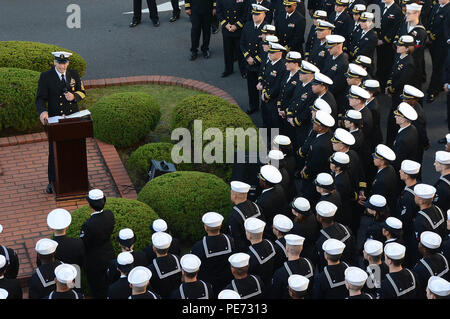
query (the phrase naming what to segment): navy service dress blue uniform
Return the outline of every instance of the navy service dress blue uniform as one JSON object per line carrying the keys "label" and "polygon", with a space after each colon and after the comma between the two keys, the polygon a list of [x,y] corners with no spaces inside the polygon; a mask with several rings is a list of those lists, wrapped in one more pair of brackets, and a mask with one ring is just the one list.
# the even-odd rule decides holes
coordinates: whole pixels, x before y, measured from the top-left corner
{"label": "navy service dress blue uniform", "polygon": [[[304,36],[306,24],[306,20],[304,16],[296,10],[289,14],[286,12],[278,12],[275,18],[275,22],[276,32],[279,39],[279,43],[285,47],[287,51],[294,51],[299,52],[303,55],[303,50]],[[288,0],[284,0],[282,4],[286,6],[295,4],[297,1]]]}
{"label": "navy service dress blue uniform", "polygon": [[264,298],[264,283],[258,275],[249,275],[242,279],[233,279],[230,284],[224,288],[227,289],[233,290],[238,293],[241,297],[241,299],[259,299]]}
{"label": "navy service dress blue uniform", "polygon": [[135,269],[133,254],[127,251],[126,252],[122,252],[118,254],[116,261],[117,266],[116,267],[120,272],[119,278],[114,283],[110,284],[108,288],[107,299],[127,299],[131,295],[132,291],[128,281],[128,276],[134,267]]}
{"label": "navy service dress blue uniform", "polygon": [[433,69],[429,85],[427,90],[429,101],[432,102],[437,95],[442,90],[443,82],[443,74],[447,52],[445,48],[447,45],[447,39],[450,35],[446,33],[446,28],[449,29],[450,21],[450,6],[448,3],[442,7],[439,3],[436,3],[433,8],[429,17],[426,27],[428,36],[431,41],[430,52],[432,59],[432,65]]}
{"label": "navy service dress blue uniform", "polygon": [[19,267],[19,260],[17,255],[13,249],[2,245],[0,245],[0,255],[4,256],[6,260],[6,265],[7,269],[5,274],[5,278],[14,279],[16,278],[18,273]]}
{"label": "navy service dress blue uniform", "polygon": [[30,278],[28,282],[29,292],[29,299],[40,299],[44,298],[50,294],[56,288],[55,275],[55,271],[56,267],[62,264],[62,262],[54,259],[54,253],[58,244],[54,241],[48,238],[44,238],[39,240],[36,244],[35,249],[37,253],[41,258],[47,262],[39,266]]}
{"label": "navy service dress blue uniform", "polygon": [[207,283],[202,280],[198,280],[194,282],[182,283],[179,288],[173,291],[170,298],[173,299],[213,299],[214,295],[213,290],[211,284]]}
{"label": "navy service dress blue uniform", "polygon": [[217,296],[220,291],[231,281],[232,277],[228,263],[228,258],[235,252],[234,245],[234,240],[228,235],[224,234],[220,234],[216,236],[205,236],[199,241],[194,244],[190,253],[197,256],[201,261],[201,266],[198,274],[198,278],[203,281],[212,285],[213,287],[213,293]]}
{"label": "navy service dress blue uniform", "polygon": [[436,192],[435,196],[433,200],[434,205],[438,206],[444,213],[450,209],[450,174],[446,174],[448,175],[441,176],[435,184],[434,187],[436,188]]}
{"label": "navy service dress blue uniform", "polygon": [[228,218],[228,226],[229,232],[234,241],[236,252],[244,252],[249,248],[250,244],[246,237],[244,225],[245,220],[251,217],[259,218],[264,221],[265,219],[261,212],[260,206],[249,200],[248,200],[244,202],[234,206],[233,209]]}
{"label": "navy service dress blue uniform", "polygon": [[314,282],[312,299],[343,299],[348,296],[348,292],[345,285],[345,277],[344,272],[349,266],[344,262],[340,262],[339,264],[326,266],[321,273],[320,272]]}
{"label": "navy service dress blue uniform", "polygon": [[216,4],[215,0],[185,0],[185,10],[192,10],[189,17],[192,25],[191,30],[191,59],[195,59],[198,49],[200,38],[201,33],[203,33],[203,41],[201,49],[205,58],[209,57],[209,47],[211,34],[212,12],[216,8]]}
{"label": "navy service dress blue uniform", "polygon": [[[345,9],[340,14],[333,10],[333,12],[329,13],[328,18],[329,22],[335,25],[334,34],[343,36],[344,38],[348,38],[350,35],[352,27],[352,19]],[[344,0],[335,0],[335,5],[347,7],[350,1]]]}
{"label": "navy service dress blue uniform", "polygon": [[377,46],[377,73],[376,71],[377,78],[380,82],[382,90],[384,89],[392,68],[393,60],[394,62],[395,51],[392,46],[396,34],[402,22],[402,12],[400,6],[394,2],[388,7],[384,3],[380,4],[381,14],[382,12],[381,21],[381,28],[377,29],[378,39],[382,41],[381,45]]}
{"label": "navy service dress blue uniform", "polygon": [[[41,73],[38,84],[35,106],[39,115],[46,111],[49,117],[68,115],[78,112],[78,102],[85,98],[86,95],[83,84],[77,71],[72,69],[67,69],[65,73],[61,76],[54,66],[51,70]],[[55,181],[56,177],[53,150],[53,144],[49,142],[48,175],[49,184]],[[53,52],[55,59],[58,63],[67,63],[71,54],[66,52]],[[68,101],[65,97],[64,92],[71,92],[74,96],[74,100]],[[51,189],[47,188],[47,193],[52,193]],[[45,107],[47,102],[48,108]]]}
{"label": "navy service dress blue uniform", "polygon": [[[250,18],[244,25],[240,40],[240,49],[244,58],[243,63],[245,67],[247,76],[247,87],[249,99],[249,112],[254,112],[258,110],[260,105],[260,99],[258,91],[256,87],[258,83],[258,75],[262,60],[262,40],[261,38],[262,30],[267,21],[264,21],[258,25],[255,25],[254,21]],[[267,14],[266,8],[258,7],[252,10],[253,14],[260,14],[264,12]],[[247,59],[252,58],[254,64],[249,64]]]}
{"label": "navy service dress blue uniform", "polygon": [[[286,72],[285,62],[283,58],[278,59],[280,60],[272,61],[270,60],[262,66],[258,78],[259,82],[261,83],[263,88],[261,93],[264,98],[261,104],[262,112],[263,125],[267,128],[269,133],[272,128],[279,128],[278,111],[276,103],[280,92],[281,84],[283,77]],[[270,43],[269,54],[272,52],[279,52],[286,51],[284,47],[276,43]]]}
{"label": "navy service dress blue uniform", "polygon": [[[216,0],[216,7],[218,20],[222,28],[223,43],[224,53],[225,69],[221,77],[225,77],[233,73],[233,65],[236,58],[242,75],[246,73],[243,67],[244,58],[240,50],[240,42],[241,32],[246,19],[246,2],[243,0]],[[232,32],[226,28],[227,23],[236,27],[236,30]]]}
{"label": "navy service dress blue uniform", "polygon": [[[91,293],[94,298],[106,298],[108,285],[106,272],[109,262],[115,255],[110,238],[114,229],[115,221],[113,211],[101,209],[100,211],[96,211],[91,214],[90,218],[85,221],[81,227],[80,236],[85,246],[86,256],[86,274]],[[87,199],[91,206],[100,207],[106,203],[106,198],[101,190],[95,189],[90,191]]]}

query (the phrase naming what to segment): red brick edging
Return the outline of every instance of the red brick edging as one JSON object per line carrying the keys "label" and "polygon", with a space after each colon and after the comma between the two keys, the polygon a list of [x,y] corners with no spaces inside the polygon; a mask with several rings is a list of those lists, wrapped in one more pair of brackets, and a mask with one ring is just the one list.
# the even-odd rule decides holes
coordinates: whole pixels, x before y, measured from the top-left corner
{"label": "red brick edging", "polygon": [[170,76],[150,75],[152,76],[136,76],[113,78],[90,80],[83,80],[83,84],[86,89],[91,88],[98,88],[110,86],[115,86],[139,84],[154,84],[174,86],[178,86],[201,91],[205,93],[220,97],[230,102],[230,103],[238,105],[236,101],[226,92],[218,88],[207,83],[185,78]]}

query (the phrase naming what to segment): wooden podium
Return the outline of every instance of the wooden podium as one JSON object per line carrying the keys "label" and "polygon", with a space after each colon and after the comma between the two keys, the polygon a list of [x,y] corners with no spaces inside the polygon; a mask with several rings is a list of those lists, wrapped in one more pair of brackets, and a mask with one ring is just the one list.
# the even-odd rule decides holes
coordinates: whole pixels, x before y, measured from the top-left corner
{"label": "wooden podium", "polygon": [[70,119],[60,119],[58,123],[47,124],[47,129],[48,139],[53,145],[56,179],[52,186],[57,200],[64,200],[78,198],[82,198],[87,195],[89,188],[87,164],[86,142],[85,138],[93,136],[93,124],[91,118],[74,118]]}

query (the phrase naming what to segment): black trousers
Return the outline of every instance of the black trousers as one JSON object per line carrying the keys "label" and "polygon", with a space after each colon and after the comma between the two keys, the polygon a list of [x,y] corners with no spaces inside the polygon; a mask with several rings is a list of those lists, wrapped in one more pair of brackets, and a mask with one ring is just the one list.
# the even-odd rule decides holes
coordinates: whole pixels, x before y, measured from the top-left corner
{"label": "black trousers", "polygon": [[[157,9],[156,1],[154,0],[146,0],[148,6],[150,18],[153,21],[158,21],[159,19]],[[142,1],[143,0],[133,0],[133,11],[134,9],[133,21],[137,21],[139,22],[141,21]]]}
{"label": "black trousers", "polygon": [[245,73],[244,66],[243,67],[244,58],[240,49],[240,37],[232,37],[223,35],[223,44],[224,54],[225,68],[225,72],[229,72],[229,73],[233,72],[234,61],[237,57],[239,67],[241,74]]}
{"label": "black trousers", "polygon": [[199,14],[191,13],[190,20],[192,24],[191,31],[191,52],[197,52],[199,46],[200,36],[203,32],[203,42],[201,47],[201,51],[205,51],[209,50],[209,46],[211,34],[211,21],[212,15],[209,13],[203,14]]}
{"label": "black trousers", "polygon": [[56,180],[55,166],[54,161],[54,156],[53,143],[49,142],[49,147],[48,166],[48,180],[50,184]]}
{"label": "black trousers", "polygon": [[108,287],[107,275],[106,271],[107,267],[104,269],[100,269],[97,267],[90,267],[88,266],[86,270],[86,274],[90,292],[91,296],[96,299],[106,299]]}
{"label": "black trousers", "polygon": [[247,72],[247,84],[249,100],[249,110],[253,111],[254,110],[258,110],[260,105],[259,91],[257,90],[256,86],[258,83],[258,72],[249,70]]}
{"label": "black trousers", "polygon": [[218,19],[217,14],[213,16],[212,15],[211,23],[212,29],[217,30],[219,27],[219,23]]}
{"label": "black trousers", "polygon": [[444,49],[446,45],[444,41],[436,41],[438,40],[432,42],[430,48],[430,52],[432,60],[432,73],[430,81],[427,92],[430,94],[435,94],[439,93],[442,89],[443,85],[443,72],[445,64],[447,54],[447,50]]}
{"label": "black trousers", "polygon": [[394,49],[392,48],[392,44],[384,43],[376,48],[377,54],[377,67],[376,76],[380,82],[380,85],[383,89],[385,86],[391,71],[395,55]]}
{"label": "black trousers", "polygon": [[386,144],[387,146],[392,148],[394,142],[399,129],[399,126],[396,124],[394,114],[393,115],[394,110],[396,110],[398,106],[402,101],[399,94],[394,94],[396,95],[392,95],[392,103],[388,117],[387,125]]}

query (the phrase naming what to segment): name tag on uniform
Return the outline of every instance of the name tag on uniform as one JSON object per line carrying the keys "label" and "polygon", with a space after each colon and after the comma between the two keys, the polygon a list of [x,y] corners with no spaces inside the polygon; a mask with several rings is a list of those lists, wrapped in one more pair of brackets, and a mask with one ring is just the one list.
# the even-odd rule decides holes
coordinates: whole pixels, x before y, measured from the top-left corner
{"label": "name tag on uniform", "polygon": [[270,75],[276,77],[277,73],[275,70],[271,72]]}
{"label": "name tag on uniform", "polygon": [[287,27],[294,28],[295,26],[295,24],[291,23],[287,25],[289,26]]}
{"label": "name tag on uniform", "polygon": [[335,65],[331,68],[331,70],[336,71],[337,69],[337,64]]}
{"label": "name tag on uniform", "polygon": [[302,100],[305,100],[306,99],[308,94],[306,93],[304,93],[301,97]]}
{"label": "name tag on uniform", "polygon": [[296,85],[298,83],[296,81],[292,81],[292,85]]}
{"label": "name tag on uniform", "polygon": [[396,17],[392,14],[390,14],[386,17],[388,18],[392,18],[391,19]]}

